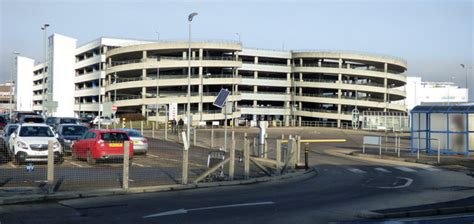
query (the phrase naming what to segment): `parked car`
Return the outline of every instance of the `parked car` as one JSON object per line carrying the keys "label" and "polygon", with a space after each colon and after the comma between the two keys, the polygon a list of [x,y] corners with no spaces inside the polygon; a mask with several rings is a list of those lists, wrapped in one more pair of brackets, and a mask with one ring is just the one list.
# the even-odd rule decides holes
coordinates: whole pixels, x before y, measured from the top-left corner
{"label": "parked car", "polygon": [[70,117],[60,117],[56,119],[54,124],[53,125],[53,130],[58,130],[58,126],[62,124],[80,124],[80,120],[78,118]]}
{"label": "parked car", "polygon": [[40,115],[25,115],[21,117],[19,122],[20,124],[25,123],[46,123],[45,119]]}
{"label": "parked car", "polygon": [[4,156],[8,156],[9,154],[8,152],[10,151],[9,147],[10,135],[16,130],[19,125],[18,124],[10,123],[8,124],[7,124],[3,130],[3,132],[1,138],[1,145],[0,149]]}
{"label": "parked car", "polygon": [[[109,117],[103,116],[101,116],[100,119],[101,126],[103,126],[112,125],[115,121]],[[97,115],[97,118],[96,116],[92,122],[93,125],[96,126],[97,126],[99,121],[99,117]]]}
{"label": "parked car", "polygon": [[80,118],[79,122],[80,124],[89,128],[93,127],[92,126],[91,123],[93,119],[92,118],[82,117],[84,118]]}
{"label": "parked car", "polygon": [[18,164],[30,161],[47,161],[48,151],[48,141],[51,140],[55,143],[53,143],[54,158],[55,162],[63,162],[63,157],[62,148],[59,142],[55,137],[54,133],[49,125],[43,124],[29,123],[25,123],[18,126],[16,131],[11,134],[9,144],[9,154],[10,158],[14,158],[14,162]]}
{"label": "parked car", "polygon": [[95,164],[97,160],[116,159],[123,159],[124,151],[124,141],[130,141],[129,158],[132,159],[134,154],[134,148],[133,143],[129,137],[125,132],[117,130],[99,130],[93,129],[88,131],[77,141],[73,144],[72,153],[73,158],[78,159],[86,159],[88,164]]}
{"label": "parked car", "polygon": [[46,120],[46,124],[50,126],[51,127],[53,127],[56,122],[56,119],[59,117],[47,117]]}
{"label": "parked car", "polygon": [[57,137],[63,149],[64,154],[71,154],[72,150],[72,146],[76,140],[77,141],[88,129],[88,128],[82,125],[74,124],[60,124],[57,129]]}
{"label": "parked car", "polygon": [[0,116],[0,130],[3,130],[5,126],[6,126],[8,122],[6,118],[4,116]]}
{"label": "parked car", "polygon": [[11,118],[10,117],[11,121],[11,122],[18,123],[16,122],[20,122],[22,116],[29,115],[38,115],[38,114],[32,111],[14,111],[13,113],[12,111]]}
{"label": "parked car", "polygon": [[129,137],[133,142],[134,148],[134,153],[136,154],[141,153],[145,155],[147,154],[148,148],[148,140],[139,132],[133,129],[117,129],[126,132]]}

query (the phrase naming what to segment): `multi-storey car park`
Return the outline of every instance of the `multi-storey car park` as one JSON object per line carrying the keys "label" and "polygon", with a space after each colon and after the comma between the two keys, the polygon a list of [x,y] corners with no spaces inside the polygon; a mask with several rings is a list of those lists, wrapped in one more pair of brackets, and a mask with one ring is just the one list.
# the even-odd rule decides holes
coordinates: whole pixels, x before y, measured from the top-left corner
{"label": "multi-storey car park", "polygon": [[[219,120],[224,120],[222,111],[211,104],[222,87],[233,91],[229,101],[235,109],[230,118],[239,118],[249,120],[277,120],[286,125],[300,125],[311,121],[332,122],[340,127],[342,123],[350,123],[352,110],[357,107],[359,111],[406,111],[406,106],[398,103],[405,99],[406,74],[407,64],[404,60],[393,57],[344,52],[320,51],[278,51],[251,49],[243,49],[239,42],[193,42],[191,58],[191,112],[193,116],[193,122]],[[119,107],[118,113],[141,113],[146,116],[147,105],[178,103],[178,114],[184,114],[187,101],[188,42],[159,42],[153,43],[130,45],[109,50],[106,54],[105,101],[110,101]],[[148,118],[165,121],[165,114]]]}
{"label": "multi-storey car park", "polygon": [[19,63],[18,67],[25,71],[16,76],[24,79],[19,88],[24,87],[17,97],[24,99],[32,99],[32,103],[22,102],[23,107],[31,105],[30,110],[44,111],[43,100],[58,102],[57,112],[48,113],[57,116],[66,116],[90,114],[98,115],[99,103],[111,102],[118,107],[117,115],[140,113],[149,119],[163,122],[171,117],[162,111],[156,111],[156,107],[171,109],[170,104],[177,110],[177,119],[185,117],[187,103],[188,59],[191,66],[191,104],[190,109],[193,116],[193,123],[225,120],[223,112],[212,104],[221,87],[232,91],[228,105],[232,105],[232,113],[227,116],[235,121],[244,121],[271,120],[278,125],[289,126],[322,123],[340,127],[351,124],[353,108],[361,112],[406,112],[405,93],[407,62],[395,57],[350,52],[326,51],[281,51],[244,48],[241,42],[225,41],[203,41],[191,43],[192,53],[188,58],[189,42],[185,41],[145,41],[102,37],[76,48],[76,39],[54,34],[49,38],[48,53],[48,61],[34,66],[32,60]]}

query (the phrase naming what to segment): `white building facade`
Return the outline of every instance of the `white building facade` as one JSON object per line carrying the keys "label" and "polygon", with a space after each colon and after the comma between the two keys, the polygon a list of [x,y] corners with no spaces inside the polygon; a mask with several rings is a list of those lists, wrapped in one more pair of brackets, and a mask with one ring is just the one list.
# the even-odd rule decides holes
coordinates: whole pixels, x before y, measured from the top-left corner
{"label": "white building facade", "polygon": [[443,104],[447,105],[451,104],[468,103],[468,89],[457,86],[452,82],[423,82],[421,77],[407,77],[406,94],[407,92],[406,104],[409,111],[414,107],[418,105],[427,104]]}
{"label": "white building facade", "polygon": [[33,107],[33,89],[32,72],[34,65],[34,60],[26,57],[20,56],[16,56],[15,70],[16,77],[14,78],[15,82],[15,93],[16,111],[31,111]]}

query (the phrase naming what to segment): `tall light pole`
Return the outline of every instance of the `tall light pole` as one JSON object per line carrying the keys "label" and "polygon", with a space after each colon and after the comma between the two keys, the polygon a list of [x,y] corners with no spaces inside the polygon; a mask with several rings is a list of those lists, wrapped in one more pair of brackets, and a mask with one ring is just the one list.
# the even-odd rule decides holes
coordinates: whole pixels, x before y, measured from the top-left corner
{"label": "tall light pole", "polygon": [[160,41],[160,32],[156,31],[157,37],[158,37],[158,41]]}
{"label": "tall light pole", "polygon": [[[10,94],[9,111],[9,115],[10,117],[13,109],[13,89],[16,85],[16,82],[14,81],[15,63],[15,57],[19,55],[19,53],[15,51],[14,53],[13,51],[12,66],[11,76],[10,83],[11,81],[10,90]],[[16,103],[15,104],[16,106]]]}
{"label": "tall light pole", "polygon": [[[469,98],[468,93],[469,95],[468,84],[468,67],[463,64],[460,64],[460,65],[464,70],[465,68],[465,88],[466,86],[467,96],[469,100]],[[469,68],[472,69],[472,66]]]}
{"label": "tall light pole", "polygon": [[[448,90],[448,107],[450,104],[450,89],[451,85],[449,83],[447,87],[448,88],[447,92]],[[453,83],[453,81],[455,77],[456,76],[451,76],[451,83]]]}
{"label": "tall light pole", "polygon": [[44,62],[43,70],[42,89],[42,112],[44,116],[45,114],[45,97],[46,95],[45,86],[46,66],[47,68],[46,59],[46,49],[47,43],[46,45],[47,33],[47,27],[51,26],[49,25],[51,24],[44,24],[40,29],[44,31],[43,40],[43,64]]}
{"label": "tall light pole", "polygon": [[240,33],[236,32],[238,33],[235,33],[238,37],[239,44],[241,41],[241,37]]}
{"label": "tall light pole", "polygon": [[191,121],[190,106],[191,84],[190,86],[191,70],[191,23],[194,17],[198,15],[198,13],[196,12],[192,12],[194,13],[189,14],[188,19],[189,23],[189,27],[188,52],[188,85],[187,104],[187,140],[189,144],[190,138],[190,125]]}

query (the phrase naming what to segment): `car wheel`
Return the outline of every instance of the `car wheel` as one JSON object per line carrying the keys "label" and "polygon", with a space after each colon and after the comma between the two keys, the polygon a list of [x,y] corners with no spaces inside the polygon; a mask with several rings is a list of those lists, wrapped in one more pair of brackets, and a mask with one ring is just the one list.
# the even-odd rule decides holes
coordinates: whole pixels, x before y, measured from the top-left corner
{"label": "car wheel", "polygon": [[87,153],[87,163],[91,165],[92,165],[96,164],[96,160],[94,159],[93,158],[90,150],[88,150]]}

